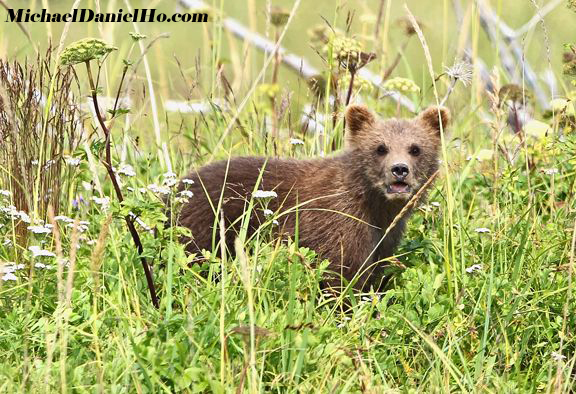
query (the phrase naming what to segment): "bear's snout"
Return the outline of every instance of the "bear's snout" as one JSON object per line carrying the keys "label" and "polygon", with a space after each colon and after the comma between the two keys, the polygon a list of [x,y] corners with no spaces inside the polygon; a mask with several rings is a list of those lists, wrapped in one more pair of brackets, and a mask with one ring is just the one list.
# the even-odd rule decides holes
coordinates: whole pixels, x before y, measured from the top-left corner
{"label": "bear's snout", "polygon": [[403,181],[408,175],[410,171],[408,165],[404,163],[396,163],[392,166],[391,171],[396,180],[401,181]]}

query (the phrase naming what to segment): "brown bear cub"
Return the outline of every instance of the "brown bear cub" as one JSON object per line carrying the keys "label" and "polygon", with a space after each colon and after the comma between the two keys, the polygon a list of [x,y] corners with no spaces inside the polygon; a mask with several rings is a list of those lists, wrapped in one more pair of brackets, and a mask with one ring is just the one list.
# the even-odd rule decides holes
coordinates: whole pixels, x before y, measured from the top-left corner
{"label": "brown bear cub", "polygon": [[[242,157],[213,163],[194,171],[185,178],[193,180],[180,183],[179,190],[189,189],[194,194],[182,208],[176,224],[191,229],[192,238],[186,240],[188,253],[200,253],[203,249],[212,250],[214,244],[218,251],[219,227],[215,212],[221,199],[226,232],[226,245],[231,254],[248,201],[262,193],[252,194],[255,190],[276,192],[276,196],[268,202],[267,208],[275,212],[278,234],[294,237],[297,228],[299,244],[315,251],[320,258],[329,260],[331,273],[325,282],[333,287],[340,288],[350,281],[357,290],[379,289],[385,259],[390,257],[400,240],[410,209],[382,239],[383,234],[408,202],[437,170],[441,128],[446,127],[450,118],[448,109],[435,107],[429,108],[413,119],[378,119],[364,106],[349,106],[345,115],[347,130],[345,151],[331,157],[306,160]],[[248,236],[267,220],[262,204],[256,203],[249,224]]]}

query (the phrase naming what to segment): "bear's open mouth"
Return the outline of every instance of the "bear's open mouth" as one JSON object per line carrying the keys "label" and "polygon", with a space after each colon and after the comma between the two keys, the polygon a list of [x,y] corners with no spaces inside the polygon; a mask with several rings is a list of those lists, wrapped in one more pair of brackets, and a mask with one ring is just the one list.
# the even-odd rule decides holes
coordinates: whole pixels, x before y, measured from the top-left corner
{"label": "bear's open mouth", "polygon": [[388,193],[409,193],[411,189],[409,185],[404,182],[398,181],[388,185],[387,190]]}

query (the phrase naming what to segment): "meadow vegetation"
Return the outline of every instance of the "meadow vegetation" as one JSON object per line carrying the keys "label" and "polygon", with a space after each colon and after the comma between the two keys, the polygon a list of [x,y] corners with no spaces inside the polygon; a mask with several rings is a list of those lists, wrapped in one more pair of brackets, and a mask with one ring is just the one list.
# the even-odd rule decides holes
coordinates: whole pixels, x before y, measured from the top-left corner
{"label": "meadow vegetation", "polygon": [[[561,21],[576,21],[574,2],[557,2],[555,10],[527,28],[521,37],[509,40],[496,22],[488,26],[498,33],[490,38],[482,29],[482,3],[503,21],[519,19],[511,4],[521,8],[526,20],[544,10],[549,2],[447,1],[402,4],[390,1],[325,2],[321,6],[322,18],[307,18],[311,5],[285,1],[276,9],[264,1],[246,0],[242,12],[237,2],[214,2],[209,23],[193,26],[197,48],[167,54],[159,49],[191,38],[184,27],[166,24],[163,31],[175,30],[171,36],[145,31],[148,26],[74,26],[72,32],[62,25],[3,26],[0,35],[0,369],[0,392],[399,392],[573,392],[576,388],[576,301],[574,290],[576,227],[576,47],[557,25]],[[362,102],[383,117],[409,117],[429,105],[442,103],[452,110],[453,123],[442,135],[441,171],[426,201],[420,201],[396,256],[386,263],[391,280],[383,292],[333,294],[322,290],[321,279],[327,264],[295,241],[280,242],[273,237],[274,212],[253,238],[241,233],[235,244],[236,257],[205,250],[206,264],[192,266],[178,239],[186,230],[170,225],[178,209],[166,210],[194,200],[194,196],[174,191],[178,178],[196,166],[237,155],[263,155],[301,158],[328,155],[343,148],[343,111],[347,103]],[[258,52],[223,29],[223,18],[263,9],[246,18],[247,26],[309,58],[320,74],[306,80],[282,64],[278,54]],[[186,111],[167,111],[168,99],[184,100]],[[519,58],[497,47],[516,45],[529,56]],[[376,86],[361,76],[362,69],[385,79]],[[166,12],[177,7],[175,2],[163,0],[154,4]],[[266,199],[253,198],[249,209],[265,209]],[[538,86],[530,85],[526,64],[534,68]],[[429,10],[442,17],[429,21],[424,17]],[[111,1],[112,10],[131,3]],[[53,7],[70,8],[73,2],[62,2]],[[19,40],[11,51],[9,39]]]}

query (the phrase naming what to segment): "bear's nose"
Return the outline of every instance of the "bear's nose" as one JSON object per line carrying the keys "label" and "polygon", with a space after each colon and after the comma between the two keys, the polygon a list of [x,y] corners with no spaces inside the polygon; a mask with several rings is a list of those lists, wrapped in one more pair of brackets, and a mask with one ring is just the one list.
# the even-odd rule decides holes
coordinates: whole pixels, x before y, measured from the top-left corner
{"label": "bear's nose", "polygon": [[404,180],[409,173],[409,169],[407,165],[404,163],[397,163],[392,166],[392,167],[391,171],[395,178],[399,180],[400,181]]}

